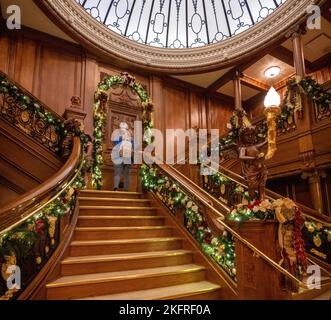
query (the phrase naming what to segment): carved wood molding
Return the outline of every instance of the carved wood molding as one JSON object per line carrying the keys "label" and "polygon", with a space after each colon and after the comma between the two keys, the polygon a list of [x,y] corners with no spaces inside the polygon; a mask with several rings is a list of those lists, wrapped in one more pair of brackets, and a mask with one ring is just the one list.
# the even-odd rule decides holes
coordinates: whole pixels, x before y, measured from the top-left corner
{"label": "carved wood molding", "polygon": [[95,52],[107,57],[116,63],[120,63],[150,70],[177,73],[201,72],[232,65],[245,58],[252,56],[258,51],[269,46],[286,35],[294,26],[303,22],[307,15],[307,6],[315,4],[323,4],[326,0],[297,0],[287,1],[272,14],[251,28],[233,37],[218,43],[197,48],[174,50],[147,46],[125,38],[112,31],[89,15],[80,5],[73,0],[34,0],[39,7],[56,23],[76,40]]}

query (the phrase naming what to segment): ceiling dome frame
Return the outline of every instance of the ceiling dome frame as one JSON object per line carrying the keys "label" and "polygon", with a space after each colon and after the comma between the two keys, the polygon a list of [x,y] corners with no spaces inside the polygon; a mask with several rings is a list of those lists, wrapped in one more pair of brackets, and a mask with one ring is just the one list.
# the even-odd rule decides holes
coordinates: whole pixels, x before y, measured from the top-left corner
{"label": "ceiling dome frame", "polygon": [[279,7],[270,15],[244,32],[217,43],[195,48],[173,49],[159,48],[145,45],[124,37],[112,31],[106,26],[96,20],[79,4],[74,0],[33,0],[62,30],[69,34],[72,38],[94,53],[121,66],[147,70],[153,72],[161,72],[175,74],[200,73],[228,67],[249,58],[283,38],[295,26],[304,22],[307,16],[307,6],[316,4],[321,5],[325,0],[288,0]]}

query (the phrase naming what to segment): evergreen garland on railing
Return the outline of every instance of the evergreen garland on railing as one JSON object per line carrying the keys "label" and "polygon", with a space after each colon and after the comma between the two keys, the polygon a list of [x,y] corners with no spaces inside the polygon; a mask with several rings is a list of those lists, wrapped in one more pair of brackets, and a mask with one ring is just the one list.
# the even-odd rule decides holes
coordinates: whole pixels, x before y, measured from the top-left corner
{"label": "evergreen garland on railing", "polygon": [[11,101],[15,102],[16,104],[20,106],[20,109],[28,111],[30,115],[34,115],[36,119],[40,119],[45,123],[46,127],[53,126],[56,133],[57,133],[58,137],[57,141],[58,145],[53,149],[57,152],[59,152],[61,148],[59,144],[61,143],[61,139],[65,133],[64,134],[63,120],[57,116],[56,116],[50,111],[45,108],[39,101],[32,97],[29,97],[28,94],[23,91],[14,84],[10,82],[4,74],[0,74],[0,94],[10,97]]}
{"label": "evergreen garland on railing", "polygon": [[[78,190],[85,188],[85,175],[88,170],[88,164],[84,158],[87,147],[88,137],[85,133],[81,123],[73,119],[64,121],[47,109],[38,101],[10,82],[5,75],[0,74],[0,92],[20,106],[21,110],[26,110],[37,118],[42,119],[46,126],[53,126],[58,135],[57,145],[55,149],[60,155],[63,151],[63,142],[68,138],[72,144],[72,139],[75,135],[79,137],[82,145],[81,161],[84,161],[80,172],[73,183],[69,186],[52,202],[33,216],[18,226],[13,228],[0,236],[0,264],[2,268],[2,277],[6,275],[6,266],[25,264],[29,260],[29,272],[22,274],[22,287],[26,286],[31,279],[24,278],[32,270],[38,271],[52,254],[56,247],[58,234],[60,217],[68,213],[72,214],[76,200]],[[11,299],[16,296],[17,290],[7,290],[4,280],[0,278],[0,300],[5,299]],[[36,246],[40,242],[44,242],[45,246]],[[32,254],[34,261],[29,258]]]}
{"label": "evergreen garland on railing", "polygon": [[[5,276],[7,267],[18,265],[22,269],[22,265],[26,265],[25,261],[29,259],[30,263],[29,269],[36,272],[42,268],[56,248],[58,242],[59,222],[61,217],[66,214],[72,214],[75,206],[78,191],[84,187],[85,181],[82,173],[77,176],[75,181],[62,192],[60,196],[33,216],[18,226],[12,229],[0,237],[0,264],[2,264],[2,275]],[[5,300],[12,299],[18,291],[17,289],[8,289],[2,285],[0,280],[0,300]],[[25,278],[22,273],[22,290],[31,280],[31,278]],[[26,270],[20,270],[27,276],[33,277]],[[34,256],[34,261],[29,258],[30,255]],[[36,245],[41,242],[45,245]]]}
{"label": "evergreen garland on railing", "polygon": [[145,143],[151,143],[151,139],[150,130],[153,126],[151,114],[153,111],[153,106],[147,93],[141,84],[135,81],[135,78],[127,73],[121,73],[120,75],[107,77],[99,84],[94,97],[94,129],[93,133],[94,139],[93,146],[94,144],[94,160],[92,176],[92,184],[94,188],[101,189],[102,185],[102,172],[101,167],[103,164],[103,131],[105,126],[108,109],[107,102],[108,102],[109,88],[120,86],[127,86],[137,94],[141,102],[143,111],[143,130],[148,133],[145,136]]}
{"label": "evergreen garland on railing", "polygon": [[201,210],[194,200],[183,191],[179,184],[164,174],[157,168],[154,166],[148,166],[144,164],[141,166],[140,175],[142,179],[142,184],[145,190],[153,192],[174,214],[178,211],[183,211],[185,218],[185,226],[192,235],[197,241],[201,247],[202,251],[204,252],[214,260],[234,279],[236,279],[235,254],[234,243],[233,237],[225,231],[218,237],[213,234]]}

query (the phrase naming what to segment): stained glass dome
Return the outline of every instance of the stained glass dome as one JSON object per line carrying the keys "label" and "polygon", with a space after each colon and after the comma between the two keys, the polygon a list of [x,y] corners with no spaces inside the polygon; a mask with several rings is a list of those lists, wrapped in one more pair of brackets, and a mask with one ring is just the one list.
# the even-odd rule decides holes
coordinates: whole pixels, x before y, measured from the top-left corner
{"label": "stained glass dome", "polygon": [[286,0],[76,0],[92,17],[105,25],[111,30],[125,37],[143,44],[163,48],[179,49],[199,47],[221,41],[234,36],[248,29],[257,23],[266,18]]}

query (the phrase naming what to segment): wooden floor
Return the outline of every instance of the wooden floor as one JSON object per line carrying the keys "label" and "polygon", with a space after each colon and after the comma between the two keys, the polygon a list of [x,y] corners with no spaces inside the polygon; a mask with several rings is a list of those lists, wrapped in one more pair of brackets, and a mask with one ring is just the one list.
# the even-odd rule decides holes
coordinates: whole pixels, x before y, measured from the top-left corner
{"label": "wooden floor", "polygon": [[61,260],[61,276],[46,285],[48,299],[91,299],[110,300],[165,299],[218,299],[221,287],[205,280],[205,267],[194,263],[192,251],[184,250],[182,244],[183,239],[173,236],[173,227],[165,225],[164,218],[157,215],[157,210],[151,206],[150,200],[142,198],[142,194],[133,192],[83,191],[79,199],[80,207],[78,222],[70,248],[69,256]]}

